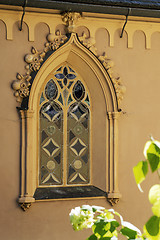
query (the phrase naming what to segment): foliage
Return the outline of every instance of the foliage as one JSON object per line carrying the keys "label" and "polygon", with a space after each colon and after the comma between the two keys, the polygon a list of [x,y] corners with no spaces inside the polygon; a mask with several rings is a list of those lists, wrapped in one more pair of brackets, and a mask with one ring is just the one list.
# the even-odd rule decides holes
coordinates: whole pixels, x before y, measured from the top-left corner
{"label": "foliage", "polygon": [[[157,141],[152,139],[145,144],[144,151],[145,161],[140,161],[133,169],[134,174],[136,182],[137,183],[140,190],[142,191],[140,184],[144,181],[147,175],[149,166],[152,172],[153,173],[157,171],[159,178],[160,176],[160,142]],[[144,226],[144,233],[148,240],[160,240],[160,184],[155,184],[157,185],[152,186],[149,192],[149,200],[152,205],[153,205],[152,208],[153,216],[151,216]]]}
{"label": "foliage", "polygon": [[92,228],[93,234],[86,240],[117,240],[119,234],[123,235],[128,239],[132,240],[136,239],[139,240],[143,240],[145,239],[142,235],[140,230],[136,227],[130,223],[123,220],[122,216],[117,212],[112,209],[108,209],[108,210],[102,207],[96,206],[83,205],[82,207],[75,207],[77,208],[71,210],[70,215],[70,220],[74,230],[77,231],[81,230],[85,228]]}
{"label": "foliage", "polygon": [[[142,234],[140,230],[136,227],[130,223],[123,220],[122,216],[117,212],[112,209],[106,209],[102,207],[85,205],[81,207],[77,207],[71,210],[70,215],[70,221],[75,231],[81,230],[85,228],[92,228],[93,234],[86,240],[117,240],[119,235],[125,235],[126,239],[133,240],[137,239],[138,240],[160,240],[160,184],[156,184],[150,189],[149,194],[149,200],[152,205],[152,210],[153,214],[143,227],[144,233]],[[152,140],[146,143],[144,150],[144,155],[146,160],[138,163],[133,169],[134,174],[136,182],[140,190],[142,191],[140,184],[144,181],[146,177],[148,172],[148,168],[150,167],[152,172],[157,171],[160,175],[160,142]]]}

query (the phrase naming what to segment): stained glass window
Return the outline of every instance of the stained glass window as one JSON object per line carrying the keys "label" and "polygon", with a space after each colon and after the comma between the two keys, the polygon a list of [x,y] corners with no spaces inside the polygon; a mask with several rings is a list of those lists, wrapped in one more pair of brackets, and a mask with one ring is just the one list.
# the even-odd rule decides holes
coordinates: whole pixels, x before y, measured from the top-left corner
{"label": "stained glass window", "polygon": [[89,94],[86,88],[76,72],[69,66],[65,64],[52,73],[51,77],[42,90],[39,102],[40,109],[39,112],[40,141],[39,150],[39,185],[48,186],[48,185],[53,186],[58,185],[62,186],[88,184],[90,183],[90,148],[89,144],[90,140],[90,105]]}

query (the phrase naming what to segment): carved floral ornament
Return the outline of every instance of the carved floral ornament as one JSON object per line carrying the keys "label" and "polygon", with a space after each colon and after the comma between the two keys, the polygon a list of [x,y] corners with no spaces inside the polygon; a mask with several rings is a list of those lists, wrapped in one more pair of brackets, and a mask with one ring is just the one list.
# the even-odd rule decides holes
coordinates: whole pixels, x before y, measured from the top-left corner
{"label": "carved floral ornament", "polygon": [[[41,65],[43,62],[47,52],[56,50],[68,40],[69,38],[68,36],[63,34],[58,30],[55,34],[48,34],[44,49],[42,51],[38,51],[35,47],[32,47],[31,52],[30,54],[25,55],[24,59],[27,64],[25,67],[26,73],[23,75],[18,73],[16,78],[18,80],[14,80],[12,84],[12,87],[14,91],[14,95],[16,98],[17,102],[21,103],[23,99],[29,96],[31,84],[32,77],[31,76],[32,72],[36,72],[40,69]],[[114,86],[118,102],[118,104],[120,103],[126,90],[125,86],[122,83],[122,81],[120,77],[114,77],[114,75],[113,68],[114,64],[112,60],[108,59],[106,53],[104,53],[101,55],[97,55],[97,50],[95,46],[95,39],[90,37],[87,37],[85,33],[82,33],[82,35],[78,37],[80,42],[94,54],[99,60],[103,65],[110,77]],[[66,24],[67,30],[70,34],[71,33],[75,31],[75,25],[79,18],[81,17],[80,13],[73,13],[69,12],[62,15],[62,21]]]}

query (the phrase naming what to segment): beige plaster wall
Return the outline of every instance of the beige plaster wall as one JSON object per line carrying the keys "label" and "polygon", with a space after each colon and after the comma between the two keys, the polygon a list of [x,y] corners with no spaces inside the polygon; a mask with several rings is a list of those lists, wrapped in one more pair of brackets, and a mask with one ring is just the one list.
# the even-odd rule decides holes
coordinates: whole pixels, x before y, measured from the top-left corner
{"label": "beige plaster wall", "polygon": [[[78,232],[74,232],[70,226],[68,214],[73,207],[84,204],[99,205],[110,208],[109,204],[105,199],[93,200],[74,200],[47,202],[35,203],[27,212],[23,212],[16,202],[19,194],[20,169],[20,144],[19,140],[20,132],[20,123],[16,108],[17,104],[11,88],[11,83],[15,78],[17,72],[24,73],[24,63],[23,59],[25,54],[30,52],[31,46],[35,46],[38,49],[42,49],[46,36],[49,32],[47,25],[42,23],[36,26],[34,43],[28,41],[28,29],[24,23],[22,33],[18,29],[18,23],[13,26],[13,41],[6,40],[6,34],[4,22],[0,21],[0,87],[1,91],[0,98],[1,109],[0,114],[0,131],[1,135],[0,142],[0,191],[1,195],[0,202],[0,235],[2,240],[52,240],[71,240],[73,239],[82,240],[87,238],[89,231]],[[119,187],[122,194],[122,199],[114,208],[120,212],[126,220],[130,221],[137,226],[141,228],[146,219],[151,215],[150,205],[147,199],[147,192],[149,188],[158,179],[155,175],[148,177],[147,181],[143,184],[144,194],[140,193],[134,181],[132,170],[133,167],[138,161],[143,159],[143,146],[151,133],[155,138],[160,139],[160,129],[159,125],[160,111],[159,107],[160,71],[159,63],[160,61],[160,33],[155,33],[152,37],[152,43],[150,51],[145,49],[145,41],[143,32],[137,31],[134,36],[133,49],[127,49],[127,36],[125,33],[122,39],[119,38],[120,30],[115,33],[115,47],[109,47],[108,40],[108,35],[105,29],[101,29],[96,32],[96,44],[99,52],[101,53],[106,50],[108,57],[114,61],[115,65],[115,69],[122,78],[123,82],[127,89],[122,105],[123,114],[119,120]]]}

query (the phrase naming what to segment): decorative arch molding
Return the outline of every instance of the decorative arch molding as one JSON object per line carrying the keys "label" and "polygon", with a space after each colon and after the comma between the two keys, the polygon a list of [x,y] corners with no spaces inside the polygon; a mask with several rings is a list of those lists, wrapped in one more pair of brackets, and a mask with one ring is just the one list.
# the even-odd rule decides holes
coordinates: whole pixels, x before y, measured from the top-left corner
{"label": "decorative arch molding", "polygon": [[[120,103],[126,90],[125,86],[123,85],[120,77],[114,77],[114,73],[113,69],[112,69],[114,65],[113,61],[107,58],[106,53],[102,55],[98,56],[97,54],[97,50],[95,46],[95,40],[92,38],[87,38],[85,34],[78,38],[77,33],[72,33],[68,41],[68,39],[66,35],[62,35],[58,30],[57,35],[49,34],[47,37],[48,41],[45,45],[45,48],[41,51],[37,51],[36,48],[32,47],[31,54],[27,54],[25,57],[25,61],[27,64],[25,67],[26,71],[25,75],[17,74],[17,80],[13,81],[12,86],[17,102],[22,103],[24,99],[30,95],[30,91],[33,80],[33,73],[39,75],[41,71],[41,66],[43,62],[43,69],[46,64],[47,54],[52,54],[56,50],[63,44],[65,45],[59,49],[61,50],[55,52],[53,58],[60,52],[60,56],[64,50],[63,58],[65,55],[64,53],[69,54],[65,50],[70,45],[74,45],[78,48],[82,50],[81,52],[89,56],[103,70],[106,79],[108,79],[107,83],[111,92],[112,98],[115,100],[112,100],[114,105],[118,105],[116,107],[118,112]],[[76,53],[76,48],[75,46],[73,50],[71,51]],[[47,59],[47,63],[50,62],[52,58]],[[85,62],[85,57],[82,56],[83,54],[81,56]],[[64,44],[67,40],[68,42]]]}
{"label": "decorative arch molding", "polygon": [[[54,35],[50,33],[47,37],[48,41],[45,45],[45,47],[42,51],[38,51],[34,48],[32,48],[31,53],[25,56],[26,68],[26,75],[17,74],[17,79],[13,82],[12,86],[14,90],[14,94],[21,107],[19,108],[22,121],[22,138],[21,161],[21,193],[19,198],[19,202],[24,210],[28,209],[31,203],[35,201],[34,194],[37,187],[36,182],[38,150],[37,149],[38,142],[37,133],[37,100],[39,97],[39,93],[44,81],[50,72],[57,68],[61,64],[66,62],[74,68],[77,72],[81,72],[82,78],[86,79],[88,72],[91,72],[98,82],[102,90],[105,102],[106,112],[106,158],[105,162],[106,166],[106,195],[108,200],[112,205],[118,202],[121,195],[120,195],[118,187],[118,118],[120,114],[119,106],[126,88],[122,84],[120,78],[114,78],[112,68],[113,62],[107,58],[105,54],[102,56],[97,56],[94,39],[88,38],[83,34],[82,36],[78,37],[76,33],[72,32],[69,39],[66,35],[62,35],[59,31]],[[84,73],[80,67],[82,62],[87,70]]]}

